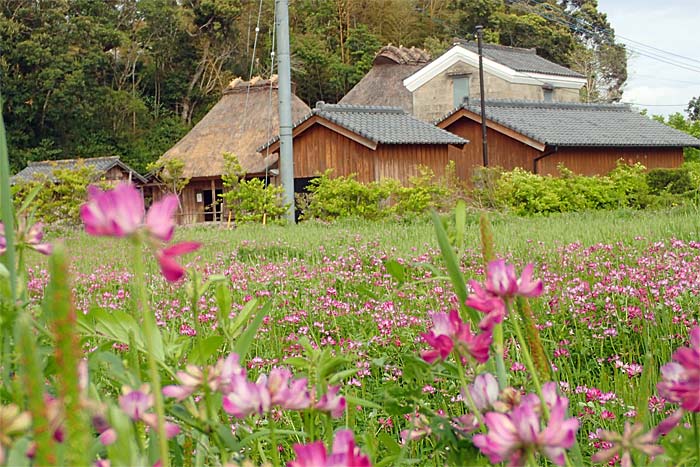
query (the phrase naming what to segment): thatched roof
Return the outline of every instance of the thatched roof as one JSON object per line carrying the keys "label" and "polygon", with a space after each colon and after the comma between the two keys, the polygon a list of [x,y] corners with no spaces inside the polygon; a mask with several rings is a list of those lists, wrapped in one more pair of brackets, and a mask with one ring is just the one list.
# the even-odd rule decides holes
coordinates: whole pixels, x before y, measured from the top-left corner
{"label": "thatched roof", "polygon": [[[267,157],[255,151],[257,148],[279,133],[278,98],[278,89],[277,76],[269,80],[254,78],[249,82],[238,78],[231,82],[218,102],[187,135],[163,155],[161,159],[180,159],[185,163],[183,176],[192,178],[221,176],[224,169],[223,153],[228,152],[236,155],[244,171],[249,174],[261,173],[275,161],[277,156]],[[294,94],[292,100],[292,118],[297,121],[312,110]]]}
{"label": "thatched roof", "polygon": [[382,48],[375,57],[372,69],[340,100],[339,104],[371,106],[390,106],[400,107],[412,114],[413,101],[411,93],[403,86],[403,80],[425,66],[430,60],[430,55],[422,49],[399,47],[389,45]]}

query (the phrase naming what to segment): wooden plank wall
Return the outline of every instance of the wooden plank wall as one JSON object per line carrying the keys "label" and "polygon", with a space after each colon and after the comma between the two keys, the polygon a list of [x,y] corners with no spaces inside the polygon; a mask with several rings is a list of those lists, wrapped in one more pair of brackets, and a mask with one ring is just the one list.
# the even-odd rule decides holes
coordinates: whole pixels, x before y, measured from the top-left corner
{"label": "wooden plank wall", "polygon": [[314,125],[303,133],[294,138],[294,178],[314,177],[332,167],[334,176],[345,176],[356,172],[358,181],[365,183],[392,177],[406,183],[410,177],[418,174],[417,165],[429,166],[438,176],[444,174],[444,170],[451,156],[459,156],[461,151],[456,152],[447,145],[379,145],[373,150],[321,125]]}
{"label": "wooden plank wall", "polygon": [[619,159],[623,159],[627,164],[642,163],[647,169],[660,168],[672,168],[679,167],[683,162],[683,148],[595,148],[577,147],[575,148],[561,148],[555,153],[542,159],[538,163],[538,173],[558,175],[557,165],[562,163],[573,172],[584,175],[605,175],[615,168]]}
{"label": "wooden plank wall", "polygon": [[[506,170],[511,170],[517,167],[532,171],[532,160],[541,152],[533,148],[489,128],[487,134],[489,166],[496,167],[501,167]],[[462,151],[462,163],[458,165],[458,173],[463,173],[464,180],[471,181],[474,168],[483,166],[482,145],[482,130],[480,124],[465,118],[461,118],[445,129],[452,133],[469,140],[469,144],[465,145]]]}
{"label": "wooden plank wall", "polygon": [[[561,148],[555,153],[538,161],[538,174],[558,175],[557,165],[562,163],[573,172],[584,175],[605,175],[615,168],[618,160],[622,159],[631,164],[640,162],[649,169],[664,167],[668,168],[679,167],[683,161],[682,148],[624,148],[577,147],[573,148]],[[532,171],[534,158],[542,154],[540,151],[489,128],[487,134],[489,152],[489,165],[511,170],[517,167]],[[465,173],[466,180],[471,180],[473,168],[482,165],[482,152],[481,124],[462,117],[445,129],[471,141],[462,149],[464,166],[459,173]]]}

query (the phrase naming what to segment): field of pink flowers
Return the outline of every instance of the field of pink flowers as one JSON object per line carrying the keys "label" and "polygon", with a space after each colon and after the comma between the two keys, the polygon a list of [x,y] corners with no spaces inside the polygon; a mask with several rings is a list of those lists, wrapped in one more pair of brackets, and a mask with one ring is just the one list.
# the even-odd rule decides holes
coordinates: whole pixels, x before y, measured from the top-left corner
{"label": "field of pink flowers", "polygon": [[[17,296],[15,306],[3,299],[3,326],[14,320],[13,333],[3,332],[3,383],[0,410],[0,465],[259,465],[290,466],[489,465],[697,465],[700,460],[698,413],[700,409],[700,330],[699,326],[700,244],[690,223],[682,236],[669,235],[667,219],[656,223],[630,218],[617,235],[577,235],[574,216],[544,219],[523,233],[521,221],[499,218],[494,229],[484,220],[445,217],[444,222],[326,225],[229,230],[182,230],[173,243],[175,200],[166,198],[145,213],[134,190],[121,185],[114,193],[93,189],[82,213],[86,231],[52,235],[47,244],[39,224],[19,223],[14,238],[0,231],[0,254],[18,253],[16,276],[3,273],[2,296]],[[494,243],[512,246],[494,253]]]}
{"label": "field of pink flowers", "polygon": [[[535,457],[534,451],[524,450],[529,458],[483,450],[481,456],[469,441],[479,432],[462,418],[470,413],[461,381],[453,375],[464,370],[469,380],[493,367],[476,362],[460,371],[449,358],[430,366],[422,356],[434,344],[426,334],[436,324],[435,317],[460,309],[459,298],[446,274],[444,256],[434,240],[398,250],[379,234],[381,226],[373,233],[353,233],[351,228],[329,234],[331,248],[320,239],[298,240],[295,247],[282,240],[226,239],[232,235],[224,230],[191,232],[204,244],[201,251],[188,257],[189,279],[178,282],[164,281],[155,262],[147,262],[145,285],[162,339],[162,376],[166,409],[178,443],[170,448],[173,464],[194,465],[237,461],[297,465],[480,465],[502,460],[518,465],[565,462],[556,456]],[[659,368],[671,361],[674,350],[687,345],[690,329],[699,322],[700,241],[654,238],[639,237],[612,242],[550,244],[526,240],[524,249],[504,256],[520,272],[528,262],[534,262],[533,278],[542,280],[543,293],[529,300],[534,326],[552,371],[546,371],[577,423],[577,446],[567,465],[592,464],[591,455],[607,448],[610,454],[596,458],[601,465],[627,462],[688,465],[698,463],[692,445],[698,441],[688,414],[663,441],[666,451],[650,449],[663,440],[651,439],[625,452],[611,436],[641,422],[646,431],[676,414],[677,405],[658,395]],[[144,365],[129,349],[140,345],[136,321],[132,317],[139,295],[129,260],[103,261],[102,255],[115,256],[114,239],[106,242],[76,233],[67,238],[72,263],[72,288],[91,376],[91,394],[101,401],[122,401],[122,385],[134,388],[149,380]],[[237,399],[212,402],[225,408],[197,405],[209,395],[194,392],[207,373],[216,374],[245,332],[240,316],[256,321],[255,310],[263,310],[240,368],[249,381],[289,380],[292,374],[310,384],[312,392],[294,404],[294,382],[283,400],[262,402],[252,386]],[[533,375],[518,337],[510,331],[512,319],[505,319],[503,357],[509,385],[518,393],[532,391]],[[317,439],[331,445],[334,431],[336,439],[351,436],[364,453],[352,463],[332,463],[320,445],[302,443]],[[465,280],[483,280],[486,271],[481,248],[475,246],[458,249],[459,265]],[[37,308],[44,299],[50,273],[37,261],[27,271],[28,300]],[[325,401],[317,397],[315,407],[322,411],[335,391],[342,396],[323,418],[299,409],[308,407],[315,391],[328,396]],[[144,460],[140,455],[123,457],[95,443],[94,455],[111,459],[114,466]],[[207,441],[208,417],[222,420],[231,433]],[[500,402],[514,404],[507,392],[501,392]],[[135,438],[145,443],[144,431]],[[280,377],[281,368],[291,371]]]}

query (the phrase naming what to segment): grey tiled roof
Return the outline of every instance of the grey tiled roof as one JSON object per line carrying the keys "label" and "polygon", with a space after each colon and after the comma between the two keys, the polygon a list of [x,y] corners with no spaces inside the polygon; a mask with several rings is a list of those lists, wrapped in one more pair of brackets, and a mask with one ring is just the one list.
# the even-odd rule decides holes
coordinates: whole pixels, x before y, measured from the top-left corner
{"label": "grey tiled roof", "polygon": [[52,161],[31,162],[22,170],[12,177],[12,182],[29,181],[39,177],[46,177],[48,180],[55,181],[53,174],[54,170],[77,170],[80,164],[91,168],[98,174],[102,174],[115,166],[119,166],[127,172],[131,172],[133,178],[145,184],[146,179],[128,166],[119,160],[119,156],[111,156],[109,157],[104,157],[81,159],[67,159]]}
{"label": "grey tiled roof", "polygon": [[[498,123],[544,144],[555,146],[662,147],[700,147],[700,140],[633,111],[627,105],[567,103],[549,103],[529,101],[487,101],[486,106],[486,115],[488,120]],[[480,115],[480,106],[474,104],[464,106],[468,110]]]}
{"label": "grey tiled roof", "polygon": [[[584,78],[584,76],[563,66],[557,64],[537,55],[535,49],[518,48],[492,44],[483,44],[483,56],[517,71],[523,72],[538,73],[571,77]],[[476,42],[458,41],[459,45],[473,52],[478,53],[478,47]]]}
{"label": "grey tiled roof", "polygon": [[[315,115],[338,125],[375,143],[386,144],[466,144],[468,141],[429,123],[419,120],[398,107],[362,106],[325,104],[319,103],[313,111],[303,119],[295,123],[294,128]],[[276,137],[257,150],[260,151],[277,141],[280,137]]]}

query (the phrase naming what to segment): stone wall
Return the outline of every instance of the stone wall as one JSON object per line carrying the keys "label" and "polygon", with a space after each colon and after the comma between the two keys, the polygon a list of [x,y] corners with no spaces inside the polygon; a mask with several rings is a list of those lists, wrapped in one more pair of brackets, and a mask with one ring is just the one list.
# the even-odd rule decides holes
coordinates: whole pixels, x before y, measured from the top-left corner
{"label": "stone wall", "polygon": [[[470,79],[469,84],[469,95],[472,100],[478,100],[480,95],[478,68],[464,63],[457,63],[440,74],[413,92],[413,114],[422,120],[432,122],[444,116],[455,108],[453,93],[453,81],[455,75],[468,75]],[[541,85],[515,84],[493,75],[485,73],[485,89],[486,99],[539,100],[544,100],[544,93]],[[555,88],[551,99],[556,102],[579,102],[579,91],[575,89],[561,88]]]}

